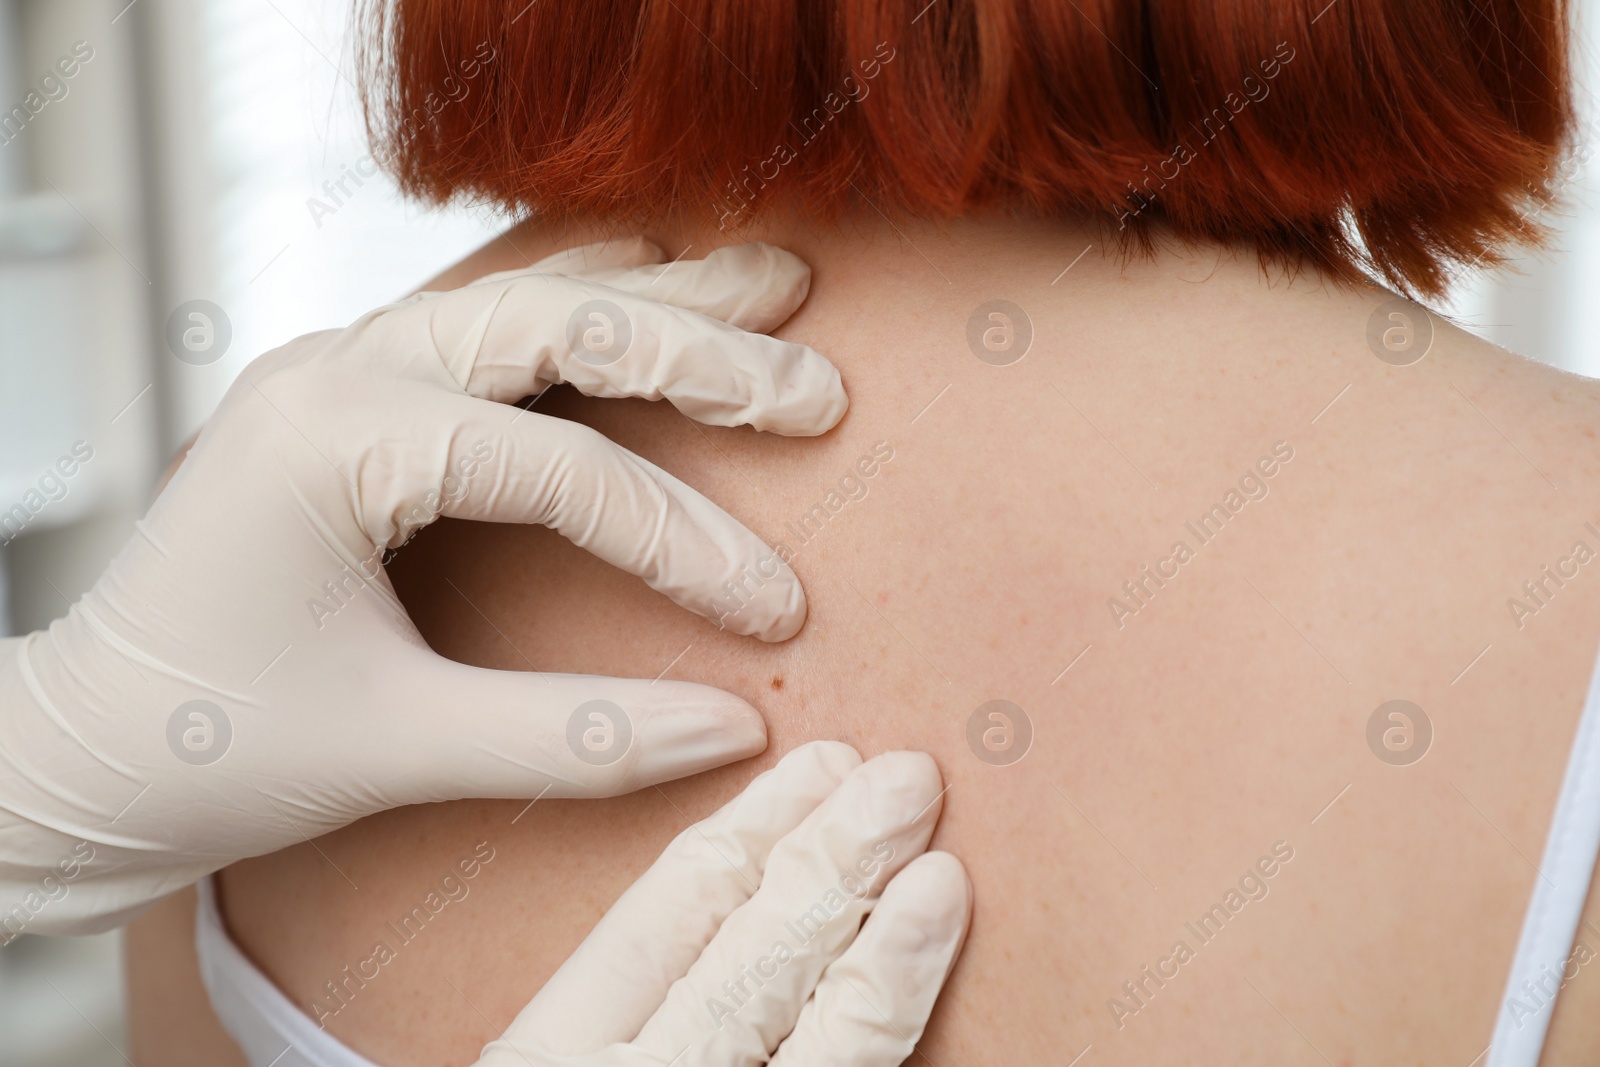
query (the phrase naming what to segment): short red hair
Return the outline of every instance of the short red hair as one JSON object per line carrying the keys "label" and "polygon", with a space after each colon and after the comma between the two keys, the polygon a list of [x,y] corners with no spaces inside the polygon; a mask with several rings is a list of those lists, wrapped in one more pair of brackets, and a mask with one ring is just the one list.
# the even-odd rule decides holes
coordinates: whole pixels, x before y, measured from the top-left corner
{"label": "short red hair", "polygon": [[1537,217],[1559,191],[1558,158],[1572,127],[1566,0],[930,0],[539,0],[365,0],[360,68],[375,151],[409,193],[437,202],[461,196],[524,212],[640,223],[699,208],[727,226],[783,201],[829,217],[860,198],[891,214],[943,218],[989,211],[1090,215],[1142,241],[1157,218],[1181,238],[1252,242],[1266,259],[1316,266],[1338,277],[1373,276],[1410,293],[1440,294],[1453,267],[1496,262],[1504,245],[1538,236]]}

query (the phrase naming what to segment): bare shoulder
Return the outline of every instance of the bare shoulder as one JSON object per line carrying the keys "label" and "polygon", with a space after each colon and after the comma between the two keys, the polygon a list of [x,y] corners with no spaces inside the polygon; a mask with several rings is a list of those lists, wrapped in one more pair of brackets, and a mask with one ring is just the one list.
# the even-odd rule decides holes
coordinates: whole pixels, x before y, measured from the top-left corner
{"label": "bare shoulder", "polygon": [[1506,350],[1436,318],[1439,362],[1436,374],[1447,379],[1450,387],[1480,420],[1517,448],[1559,488],[1564,488],[1558,472],[1574,485],[1600,484],[1600,381]]}

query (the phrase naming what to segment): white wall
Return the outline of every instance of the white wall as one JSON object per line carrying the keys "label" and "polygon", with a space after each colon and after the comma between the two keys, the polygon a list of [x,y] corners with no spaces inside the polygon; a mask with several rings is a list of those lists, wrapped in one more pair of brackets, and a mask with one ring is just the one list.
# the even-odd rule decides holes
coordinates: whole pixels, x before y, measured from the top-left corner
{"label": "white wall", "polygon": [[[172,382],[174,430],[180,440],[199,426],[231,379],[251,358],[305,332],[340,325],[403,293],[499,231],[495,221],[467,211],[431,212],[404,204],[386,177],[351,181],[350,172],[371,171],[351,77],[352,63],[345,33],[349,4],[313,0],[146,0],[159,99],[172,102],[159,133],[163,179],[157,192],[169,239],[164,266],[172,306],[191,298],[209,299],[225,309],[234,330],[231,348],[217,364],[203,368],[180,366]],[[349,195],[323,186],[343,179]]]}
{"label": "white wall", "polygon": [[[0,0],[0,106],[8,110],[76,40],[88,41],[95,55],[12,143],[0,145],[0,512],[34,487],[41,471],[78,439],[93,443],[95,459],[0,554],[0,630],[22,631],[45,625],[88,587],[128,536],[174,446],[200,426],[237,372],[253,357],[304,332],[341,325],[410,289],[502,228],[470,212],[427,212],[401,202],[387,179],[369,180],[317,223],[306,204],[366,154],[342,36],[347,0],[107,0]],[[88,939],[22,938],[0,951],[0,1065],[96,1067],[124,1064],[118,934]],[[180,362],[167,348],[164,323],[175,306],[196,298],[221,307],[233,330],[228,352],[209,366]]]}
{"label": "white wall", "polygon": [[1574,7],[1577,29],[1575,76],[1579,86],[1580,125],[1575,144],[1561,171],[1565,184],[1565,204],[1541,218],[1553,231],[1549,246],[1538,254],[1521,256],[1504,269],[1470,279],[1448,309],[1460,317],[1461,324],[1500,345],[1590,377],[1600,377],[1600,103],[1600,0],[1576,0]]}

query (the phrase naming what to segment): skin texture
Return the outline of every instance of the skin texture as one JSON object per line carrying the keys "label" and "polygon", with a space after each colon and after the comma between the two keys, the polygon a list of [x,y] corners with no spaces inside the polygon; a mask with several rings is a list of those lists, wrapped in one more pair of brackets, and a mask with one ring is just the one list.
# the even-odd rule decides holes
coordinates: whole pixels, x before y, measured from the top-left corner
{"label": "skin texture", "polygon": [[192,943],[197,899],[192,887],[163,899],[127,927],[123,943],[126,972],[127,1055],[141,1067],[246,1067],[246,1060],[209,1006]]}
{"label": "skin texture", "polygon": [[[977,907],[969,942],[920,1050],[933,1064],[1067,1063],[1091,1046],[1083,1063],[1471,1063],[1487,1046],[1600,636],[1600,559],[1583,566],[1518,625],[1506,603],[1581,540],[1599,551],[1600,386],[1501,351],[1434,318],[1432,349],[1412,367],[1389,366],[1367,347],[1368,320],[1389,295],[1263,272],[1249,253],[1169,246],[1129,263],[1103,251],[1101,234],[1065,223],[1004,220],[892,228],[874,214],[825,231],[777,222],[762,234],[813,264],[812,296],[779,335],[815,345],[841,367],[853,407],[839,428],[818,441],[696,427],[667,406],[548,395],[533,410],[584,421],[700,488],[771,542],[788,542],[811,604],[801,635],[777,647],[723,634],[544,530],[441,522],[406,548],[390,573],[425,637],[444,655],[483,666],[687,678],[719,685],[754,701],[770,722],[770,752],[739,766],[608,802],[467,802],[399,810],[223,873],[225,912],[240,945],[308,1012],[325,990],[481,841],[495,858],[325,1024],[332,1033],[384,1065],[471,1063],[666,842],[797,742],[831,736],[871,753],[908,746],[932,752],[950,785],[935,845],[960,855],[973,879]],[[1593,1061],[1600,967],[1584,967],[1562,995],[1546,1064]],[[1035,332],[1027,357],[1002,368],[978,360],[966,341],[973,309],[997,298],[1022,306]],[[1393,698],[1416,702],[1433,724],[1431,749],[1409,767],[1383,763],[1367,745],[1368,717]],[[986,764],[967,745],[969,717],[995,698],[1020,705],[1035,731],[1030,752],[1009,767]],[[454,284],[594,237],[522,227],[444,278]],[[804,545],[789,529],[882,441],[894,454]],[[1278,447],[1275,473],[1207,544],[1186,529]],[[1182,539],[1195,554],[1120,625],[1106,603]],[[1213,938],[1188,929],[1259,863],[1271,871]],[[669,252],[702,255],[724,236],[683,225],[651,233]],[[1181,938],[1193,958],[1164,964]]]}

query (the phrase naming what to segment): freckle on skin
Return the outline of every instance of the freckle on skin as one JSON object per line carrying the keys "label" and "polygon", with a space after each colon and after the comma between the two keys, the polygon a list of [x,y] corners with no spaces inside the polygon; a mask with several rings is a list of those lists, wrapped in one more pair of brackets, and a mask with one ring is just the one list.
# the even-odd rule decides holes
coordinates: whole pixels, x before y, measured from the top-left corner
{"label": "freckle on skin", "polygon": [[782,690],[784,686],[784,682],[782,676],[774,676],[771,680],[771,687],[775,690]]}

